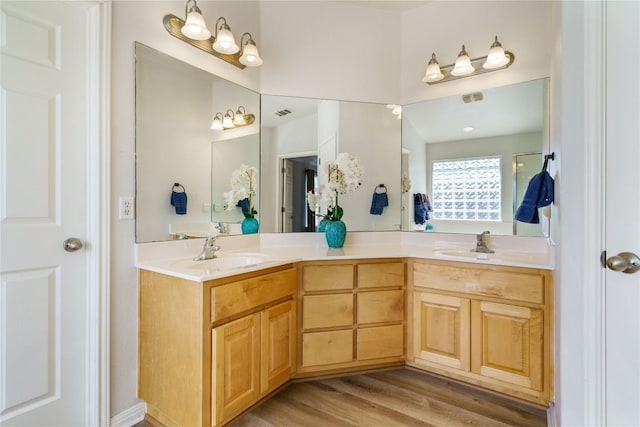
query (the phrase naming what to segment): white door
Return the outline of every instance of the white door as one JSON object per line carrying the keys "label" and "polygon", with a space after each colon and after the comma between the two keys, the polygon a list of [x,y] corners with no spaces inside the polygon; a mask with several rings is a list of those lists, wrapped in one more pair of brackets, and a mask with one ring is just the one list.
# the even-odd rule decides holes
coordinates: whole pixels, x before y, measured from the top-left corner
{"label": "white door", "polygon": [[[87,183],[94,175],[87,175],[87,141],[91,141],[88,111],[94,111],[95,106],[89,103],[91,59],[88,29],[90,3],[60,2],[3,1],[1,5],[2,39],[0,138],[1,159],[0,214],[1,229],[0,294],[0,423],[4,426],[78,426],[95,425],[88,392],[97,367],[90,364],[90,341],[94,331],[88,329],[90,286],[87,264],[92,250],[87,243]],[[85,247],[71,252],[62,248],[67,238],[77,238]]]}
{"label": "white door", "polygon": [[[640,255],[640,51],[640,2],[634,1],[621,2],[610,1],[606,3],[606,194],[606,249],[608,257],[624,252],[633,252]],[[608,426],[640,426],[640,273],[628,274],[607,269],[605,277],[605,380],[606,422]]]}

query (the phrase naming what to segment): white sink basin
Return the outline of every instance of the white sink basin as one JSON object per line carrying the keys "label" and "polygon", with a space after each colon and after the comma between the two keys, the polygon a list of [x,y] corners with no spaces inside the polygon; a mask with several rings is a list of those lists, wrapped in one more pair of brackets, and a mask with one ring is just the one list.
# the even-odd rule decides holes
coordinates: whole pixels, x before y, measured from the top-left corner
{"label": "white sink basin", "polygon": [[233,253],[221,253],[219,252],[214,259],[198,261],[188,260],[181,260],[174,263],[175,267],[182,267],[191,270],[198,270],[207,274],[213,274],[220,271],[234,269],[252,268],[269,261],[270,259],[268,256],[260,253],[249,253],[245,252]]}
{"label": "white sink basin", "polygon": [[435,250],[434,253],[444,258],[448,258],[462,260],[484,260],[498,262],[526,264],[543,264],[547,262],[546,255],[544,254],[517,252],[506,252],[486,253],[474,252],[468,249],[449,249]]}

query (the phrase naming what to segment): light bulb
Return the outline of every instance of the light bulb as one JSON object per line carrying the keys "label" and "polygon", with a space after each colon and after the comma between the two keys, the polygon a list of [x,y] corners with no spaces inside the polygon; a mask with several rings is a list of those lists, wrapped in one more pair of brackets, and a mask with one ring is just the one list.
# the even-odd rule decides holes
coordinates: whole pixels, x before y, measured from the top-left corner
{"label": "light bulb", "polygon": [[250,38],[244,46],[242,51],[242,55],[239,60],[243,65],[250,67],[256,67],[262,65],[263,61],[258,52],[255,42]]}
{"label": "light bulb", "polygon": [[199,8],[195,5],[194,1],[194,5],[188,10],[184,24],[181,30],[182,34],[186,37],[195,40],[206,40],[210,38],[211,34],[207,28],[203,17]]}
{"label": "light bulb", "polygon": [[503,48],[500,42],[498,40],[496,35],[495,40],[491,47],[486,60],[483,65],[483,68],[488,69],[494,69],[499,68],[505,66],[509,62],[509,58],[507,57]]}
{"label": "light bulb", "polygon": [[233,128],[234,126],[233,121],[230,115],[227,112],[227,115],[226,113],[222,122],[222,126],[224,129]]}
{"label": "light bulb", "polygon": [[222,122],[218,116],[216,116],[213,120],[211,127],[212,130],[221,130],[223,129]]}
{"label": "light bulb", "polygon": [[432,56],[425,71],[425,75],[422,80],[424,83],[431,82],[435,82],[443,79],[444,75],[441,70],[440,66],[436,58],[435,53],[432,53]]}
{"label": "light bulb", "polygon": [[233,54],[237,53],[240,49],[236,43],[233,34],[228,26],[225,21],[219,28],[218,32],[217,32],[215,41],[212,46],[213,49],[220,53],[227,54]]}
{"label": "light bulb", "polygon": [[471,63],[470,59],[464,45],[463,45],[461,50],[455,63],[455,65],[451,73],[454,76],[464,76],[472,74],[475,70]]}

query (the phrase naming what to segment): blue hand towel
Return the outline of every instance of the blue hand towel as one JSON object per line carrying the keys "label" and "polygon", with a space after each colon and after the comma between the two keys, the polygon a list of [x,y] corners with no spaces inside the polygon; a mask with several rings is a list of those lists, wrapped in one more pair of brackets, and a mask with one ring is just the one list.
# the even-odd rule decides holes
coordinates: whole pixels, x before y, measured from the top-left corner
{"label": "blue hand towel", "polygon": [[248,197],[237,202],[236,206],[237,206],[241,207],[242,213],[246,216],[249,212],[250,207],[250,203]]}
{"label": "blue hand towel", "polygon": [[384,207],[388,206],[388,197],[386,192],[382,193],[378,193],[374,192],[373,194],[372,201],[370,209],[370,214],[375,215],[382,215]]}
{"label": "blue hand towel", "polygon": [[183,215],[187,213],[187,195],[185,191],[180,192],[172,191],[171,198],[171,205],[175,207],[175,213],[179,215]]}
{"label": "blue hand towel", "polygon": [[534,224],[539,224],[538,208],[550,205],[554,199],[554,180],[545,169],[533,177],[530,181],[520,206],[517,211],[515,217],[517,221]]}
{"label": "blue hand towel", "polygon": [[423,193],[414,193],[414,222],[417,224],[424,224],[429,219],[429,212],[432,211],[429,199],[427,195]]}

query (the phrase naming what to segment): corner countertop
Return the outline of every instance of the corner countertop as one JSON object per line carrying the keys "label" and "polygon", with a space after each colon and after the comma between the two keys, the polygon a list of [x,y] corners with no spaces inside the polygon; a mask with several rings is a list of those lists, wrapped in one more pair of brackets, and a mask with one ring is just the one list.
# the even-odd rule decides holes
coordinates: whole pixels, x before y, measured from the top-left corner
{"label": "corner countertop", "polygon": [[136,268],[142,269],[194,281],[201,282],[302,261],[380,258],[417,258],[554,270],[555,248],[550,239],[506,236],[491,236],[488,245],[496,252],[491,254],[480,254],[470,251],[475,243],[475,236],[449,234],[393,232],[351,232],[348,236],[345,246],[339,249],[327,248],[323,233],[263,234],[220,237],[217,242],[222,248],[217,259],[205,261],[192,261],[202,248],[203,239],[136,244]]}

